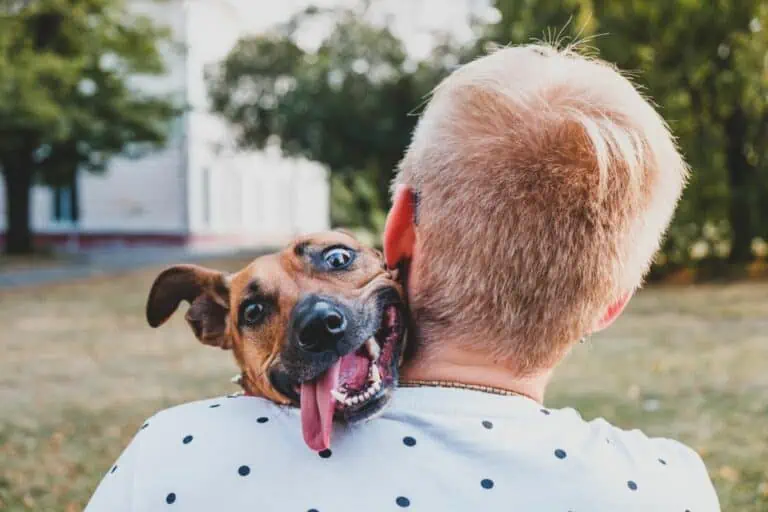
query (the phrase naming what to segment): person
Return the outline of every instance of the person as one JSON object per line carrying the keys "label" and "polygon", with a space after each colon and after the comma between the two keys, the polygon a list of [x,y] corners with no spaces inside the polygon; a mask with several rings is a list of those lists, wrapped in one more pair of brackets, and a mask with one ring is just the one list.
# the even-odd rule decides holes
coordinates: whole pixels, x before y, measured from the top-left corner
{"label": "person", "polygon": [[102,480],[86,510],[90,512],[239,510],[321,512],[413,510],[428,511],[628,511],[719,512],[718,498],[700,456],[681,442],[618,429],[603,419],[585,420],[573,408],[554,409],[543,406],[545,391],[556,366],[580,339],[612,324],[640,285],[682,193],[688,170],[663,119],[620,72],[604,61],[539,44],[499,49],[456,70],[437,87],[420,118],[395,180],[393,202],[383,237],[386,261],[407,273],[407,289],[413,321],[412,347],[391,405],[376,420],[337,431],[331,451],[312,453],[301,441],[298,412],[257,398],[211,399],[170,408],[150,418]]}

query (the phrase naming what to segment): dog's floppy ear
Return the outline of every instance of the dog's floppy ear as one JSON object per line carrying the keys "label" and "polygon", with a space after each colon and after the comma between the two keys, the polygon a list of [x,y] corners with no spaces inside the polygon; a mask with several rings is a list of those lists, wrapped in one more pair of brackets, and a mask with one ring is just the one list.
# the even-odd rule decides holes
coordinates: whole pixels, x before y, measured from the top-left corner
{"label": "dog's floppy ear", "polygon": [[190,305],[185,317],[196,337],[203,343],[225,349],[231,348],[231,344],[227,332],[227,326],[229,306],[229,289],[226,276],[220,272],[194,265],[177,265],[163,271],[155,280],[150,291],[146,307],[146,317],[150,326],[159,327],[174,313],[182,301],[187,301]]}

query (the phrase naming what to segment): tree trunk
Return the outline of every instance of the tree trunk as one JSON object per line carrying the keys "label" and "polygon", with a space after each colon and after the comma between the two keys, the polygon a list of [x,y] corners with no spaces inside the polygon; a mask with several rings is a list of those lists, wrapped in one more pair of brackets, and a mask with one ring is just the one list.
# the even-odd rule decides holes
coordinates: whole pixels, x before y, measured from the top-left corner
{"label": "tree trunk", "polygon": [[14,164],[9,165],[3,165],[3,172],[5,179],[5,199],[7,212],[6,219],[6,230],[5,253],[10,254],[28,254],[33,251],[32,236],[30,222],[30,203],[32,182],[30,169]]}
{"label": "tree trunk", "polygon": [[727,138],[726,151],[726,158],[730,191],[729,220],[732,233],[731,249],[729,256],[729,263],[746,263],[752,259],[751,245],[753,236],[750,197],[754,173],[753,167],[748,161],[744,152],[747,133],[747,122],[743,110],[738,106],[728,118],[725,125]]}

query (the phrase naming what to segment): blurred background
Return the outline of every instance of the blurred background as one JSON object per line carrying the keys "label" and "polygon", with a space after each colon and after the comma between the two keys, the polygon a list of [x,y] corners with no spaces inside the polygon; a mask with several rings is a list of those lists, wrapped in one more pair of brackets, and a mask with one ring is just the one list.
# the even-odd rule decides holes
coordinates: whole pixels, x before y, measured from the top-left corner
{"label": "blurred background", "polygon": [[694,172],[669,234],[656,259],[648,284],[614,327],[576,348],[557,375],[548,399],[552,406],[575,406],[589,419],[602,416],[619,426],[676,438],[695,448],[705,459],[726,511],[768,511],[768,135],[768,3],[761,0],[199,0],[0,0],[0,261],[0,510],[81,510],[99,480],[146,417],[162,407],[236,390],[229,380],[236,368],[228,354],[198,345],[179,317],[157,332],[144,324],[143,307],[152,279],[165,264],[187,261],[233,270],[300,233],[340,226],[352,228],[369,243],[377,243],[388,205],[388,186],[430,90],[457,66],[499,45],[538,41],[575,46],[617,64],[652,98],[676,135]]}

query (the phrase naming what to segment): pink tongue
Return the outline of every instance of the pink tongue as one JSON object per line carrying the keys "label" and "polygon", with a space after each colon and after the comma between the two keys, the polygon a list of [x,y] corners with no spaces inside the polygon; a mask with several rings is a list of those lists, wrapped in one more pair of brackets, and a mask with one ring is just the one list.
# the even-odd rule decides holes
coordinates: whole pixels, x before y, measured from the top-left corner
{"label": "pink tongue", "polygon": [[300,399],[302,429],[305,442],[312,450],[321,451],[329,448],[331,435],[335,401],[330,392],[338,386],[341,363],[340,360],[315,380],[301,384]]}

